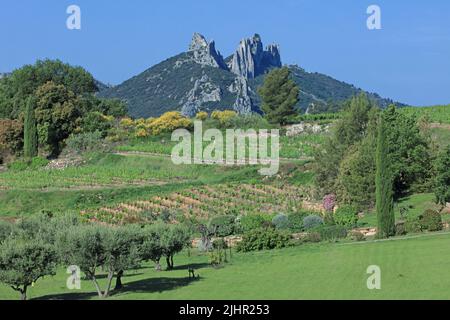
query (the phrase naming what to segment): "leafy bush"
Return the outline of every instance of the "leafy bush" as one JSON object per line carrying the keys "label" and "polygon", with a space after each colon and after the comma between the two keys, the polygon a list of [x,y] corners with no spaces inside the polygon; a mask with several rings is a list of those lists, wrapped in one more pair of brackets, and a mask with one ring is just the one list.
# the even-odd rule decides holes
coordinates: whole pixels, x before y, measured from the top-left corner
{"label": "leafy bush", "polygon": [[305,230],[309,230],[317,227],[321,225],[323,225],[324,221],[323,220],[320,216],[316,215],[309,215],[303,219],[303,225]]}
{"label": "leafy bush", "polygon": [[408,217],[405,224],[405,229],[407,233],[417,233],[422,232],[422,228],[421,223],[420,223],[418,218],[412,218]]}
{"label": "leafy bush", "polygon": [[442,219],[440,214],[436,211],[428,209],[423,214],[419,219],[419,222],[422,228],[422,230],[427,230],[432,232],[435,231],[439,231],[443,229]]}
{"label": "leafy bush", "polygon": [[257,114],[251,114],[247,115],[242,115],[233,117],[229,119],[228,123],[229,127],[237,129],[256,129],[254,130],[261,129],[267,129],[272,127],[268,122],[268,121],[261,116]]}
{"label": "leafy bush", "polygon": [[303,221],[307,214],[303,212],[296,212],[288,215],[289,225],[289,229],[293,232],[299,232],[303,231],[304,225],[303,226]]}
{"label": "leafy bush", "polygon": [[216,110],[212,112],[211,117],[213,119],[218,120],[221,126],[225,127],[229,127],[231,123],[230,121],[234,118],[237,117],[237,113],[234,111],[230,110],[218,111],[220,110]]}
{"label": "leafy bush", "polygon": [[94,132],[89,132],[72,135],[66,140],[67,150],[80,154],[86,152],[94,151],[99,151],[106,148],[103,142],[103,135],[99,130]]}
{"label": "leafy bush", "polygon": [[247,252],[261,250],[268,250],[282,248],[288,246],[291,238],[289,234],[274,228],[261,228],[250,231],[249,233],[245,234],[242,241],[238,243],[237,248],[236,248],[238,252]]}
{"label": "leafy bush", "polygon": [[283,214],[277,214],[272,220],[272,224],[278,229],[288,229],[289,227],[289,221],[288,216],[287,216]]}
{"label": "leafy bush", "polygon": [[357,223],[358,219],[357,215],[357,211],[355,207],[346,205],[345,206],[339,207],[336,211],[334,215],[334,220],[337,225],[349,227],[354,227]]}
{"label": "leafy bush", "polygon": [[264,223],[268,221],[270,221],[271,216],[269,215],[252,214],[250,215],[243,216],[239,218],[239,231],[243,233],[247,233],[251,231],[252,230],[257,229],[263,227]]}
{"label": "leafy bush", "polygon": [[81,126],[82,132],[86,133],[91,132],[101,132],[103,138],[106,137],[107,131],[112,127],[113,117],[109,116],[106,116],[99,112],[91,112],[83,117]]}
{"label": "leafy bush", "polygon": [[347,230],[344,226],[338,225],[326,226],[328,225],[324,225],[319,227],[314,230],[320,234],[322,242],[323,241],[334,241],[340,239],[346,238],[347,236]]}
{"label": "leafy bush", "polygon": [[231,235],[234,233],[235,225],[235,217],[233,216],[227,215],[229,216],[221,216],[215,217],[211,219],[207,227],[211,230],[215,230],[215,235],[221,237],[223,237]]}
{"label": "leafy bush", "polygon": [[158,118],[153,120],[148,126],[148,130],[149,129],[153,135],[158,135],[167,132],[171,132],[176,129],[183,128],[187,129],[192,127],[192,121],[183,116],[180,112],[174,111],[165,113]]}

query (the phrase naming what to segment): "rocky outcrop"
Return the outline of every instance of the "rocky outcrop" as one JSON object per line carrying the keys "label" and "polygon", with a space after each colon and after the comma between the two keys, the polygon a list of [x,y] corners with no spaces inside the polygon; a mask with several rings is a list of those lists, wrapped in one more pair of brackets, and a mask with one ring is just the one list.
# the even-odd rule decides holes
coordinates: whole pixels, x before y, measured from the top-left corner
{"label": "rocky outcrop", "polygon": [[243,39],[240,43],[238,48],[234,54],[228,66],[231,72],[239,76],[249,79],[254,78],[267,72],[271,68],[282,66],[281,59],[278,46],[274,45],[269,45],[264,51],[261,38],[257,33],[251,38],[247,39]]}
{"label": "rocky outcrop", "polygon": [[219,51],[216,50],[214,41],[208,42],[204,36],[198,33],[194,33],[191,43],[189,47],[189,52],[192,52],[194,61],[199,64],[218,68],[227,69],[227,65],[226,65],[222,56]]}
{"label": "rocky outcrop", "polygon": [[236,100],[233,106],[234,110],[241,114],[247,114],[251,112],[253,107],[253,103],[250,94],[250,88],[247,79],[241,76],[237,76],[233,84],[229,87],[229,91],[236,94]]}
{"label": "rocky outcrop", "polygon": [[220,87],[213,83],[207,75],[203,75],[201,79],[197,79],[192,90],[188,94],[186,98],[187,100],[182,107],[181,111],[183,115],[191,117],[195,116],[197,112],[201,110],[202,104],[210,102],[220,102],[222,93]]}

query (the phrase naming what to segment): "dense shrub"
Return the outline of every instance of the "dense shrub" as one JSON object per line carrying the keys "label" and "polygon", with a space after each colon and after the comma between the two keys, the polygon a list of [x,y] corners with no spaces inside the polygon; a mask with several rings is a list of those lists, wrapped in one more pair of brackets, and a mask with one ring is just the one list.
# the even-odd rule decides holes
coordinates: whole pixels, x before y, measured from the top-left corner
{"label": "dense shrub", "polygon": [[296,212],[288,215],[289,225],[289,229],[293,232],[299,232],[303,231],[304,226],[303,225],[303,221],[304,219],[307,215],[307,213],[301,212]]}
{"label": "dense shrub", "polygon": [[[4,154],[17,155],[22,151],[23,147],[23,123],[18,120],[0,119],[0,149],[4,150]],[[4,158],[8,158],[5,155]]]}
{"label": "dense shrub", "polygon": [[405,223],[405,229],[407,233],[418,233],[422,231],[422,228],[418,218],[412,218],[408,217]]}
{"label": "dense shrub", "polygon": [[237,116],[237,113],[234,111],[230,110],[226,110],[222,111],[216,110],[217,111],[213,111],[211,115],[211,118],[219,121],[220,125],[224,127],[229,127],[231,123],[231,120]]}
{"label": "dense shrub", "polygon": [[89,132],[72,135],[66,140],[67,150],[80,154],[85,152],[106,150],[106,145],[103,139],[103,134],[99,131],[95,131],[93,132]]}
{"label": "dense shrub", "polygon": [[317,227],[321,225],[323,225],[324,221],[323,220],[320,216],[316,215],[310,215],[306,217],[305,217],[303,221],[303,225],[305,230],[309,230]]}
{"label": "dense shrub", "polygon": [[227,215],[229,216],[221,216],[215,217],[211,219],[208,225],[208,228],[215,231],[215,235],[221,237],[223,237],[228,236],[233,234],[235,230],[235,217],[233,216]]}
{"label": "dense shrub", "polygon": [[111,129],[114,117],[110,116],[106,116],[99,112],[90,112],[82,118],[81,130],[85,133],[98,132],[102,132],[102,137],[106,137],[108,129]]}
{"label": "dense shrub", "polygon": [[289,227],[289,221],[288,216],[287,216],[283,214],[277,214],[272,220],[272,224],[278,229],[288,229]]}
{"label": "dense shrub", "polygon": [[329,225],[324,225],[314,229],[314,231],[319,233],[322,241],[334,241],[340,239],[346,238],[347,236],[347,229],[343,226],[339,225],[335,225],[327,226]]}
{"label": "dense shrub", "polygon": [[252,230],[257,229],[263,227],[264,223],[269,221],[270,222],[272,217],[270,215],[253,214],[249,215],[243,216],[239,218],[239,232],[246,233],[251,231]]}
{"label": "dense shrub", "polygon": [[345,205],[343,206],[338,208],[335,213],[334,216],[334,221],[337,225],[349,227],[349,228],[354,227],[357,223],[358,220],[356,207]]}
{"label": "dense shrub", "polygon": [[192,127],[192,121],[184,116],[179,112],[174,111],[165,113],[158,118],[153,120],[148,126],[148,130],[149,129],[153,135],[158,135],[167,132],[171,132],[176,129],[183,128],[187,128],[187,129]]}
{"label": "dense shrub", "polygon": [[435,231],[439,231],[443,229],[442,220],[441,216],[437,211],[431,210],[430,209],[425,211],[421,217],[419,218],[419,222],[421,226],[422,230]]}
{"label": "dense shrub", "polygon": [[260,228],[251,231],[244,235],[243,239],[237,246],[237,252],[245,252],[261,250],[266,250],[282,248],[288,246],[291,238],[289,234],[274,228]]}

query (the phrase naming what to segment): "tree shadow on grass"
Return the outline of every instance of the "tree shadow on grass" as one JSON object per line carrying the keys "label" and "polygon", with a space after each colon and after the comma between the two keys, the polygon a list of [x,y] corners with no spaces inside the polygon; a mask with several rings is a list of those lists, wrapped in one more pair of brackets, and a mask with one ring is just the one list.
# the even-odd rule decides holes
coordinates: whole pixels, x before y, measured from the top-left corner
{"label": "tree shadow on grass", "polygon": [[[189,277],[179,278],[158,277],[154,278],[144,279],[128,283],[124,283],[124,287],[119,290],[111,290],[110,296],[130,294],[131,293],[151,293],[168,291],[189,285],[190,283],[200,281],[202,278],[187,278]],[[82,300],[91,299],[97,297],[97,293],[93,291],[94,292],[77,292],[65,293],[42,296],[37,298],[33,298],[32,300]]]}
{"label": "tree shadow on grass", "polygon": [[124,288],[118,291],[113,291],[110,295],[119,295],[133,293],[152,293],[168,291],[178,289],[178,288],[187,286],[194,282],[201,281],[201,278],[190,278],[186,277],[180,278],[159,277],[155,278],[144,279],[124,284]]}

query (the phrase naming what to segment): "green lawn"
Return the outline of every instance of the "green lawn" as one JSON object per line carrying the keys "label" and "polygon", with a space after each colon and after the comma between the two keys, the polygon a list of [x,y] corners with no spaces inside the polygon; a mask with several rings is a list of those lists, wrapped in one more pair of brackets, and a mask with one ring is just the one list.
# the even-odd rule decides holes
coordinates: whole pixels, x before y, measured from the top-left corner
{"label": "green lawn", "polygon": [[[411,217],[416,217],[424,213],[425,210],[430,209],[434,209],[438,210],[440,206],[437,206],[435,202],[435,198],[434,194],[429,193],[425,194],[415,194],[404,198],[399,201],[395,206],[395,212],[396,220],[399,220],[401,218],[399,208],[402,207],[409,207],[408,215]],[[358,223],[362,226],[376,226],[377,222],[376,213],[373,211],[367,213],[364,217],[360,219]]]}
{"label": "green lawn", "polygon": [[[123,291],[114,295],[109,299],[450,299],[450,272],[447,268],[450,264],[450,234],[425,234],[417,238],[400,239],[378,242],[360,242],[336,244],[307,245],[280,250],[243,254],[233,254],[231,263],[220,269],[214,269],[208,266],[206,256],[188,257],[187,252],[175,257],[176,271],[156,273],[150,266],[129,274],[124,280],[125,287]],[[40,280],[29,292],[29,298],[64,299],[97,299],[92,285],[89,281],[82,281],[82,291],[70,291],[65,288],[67,274],[61,269],[56,276]],[[366,283],[368,277],[366,270],[369,265],[378,265],[381,269],[381,290],[367,290]],[[11,289],[0,285],[0,299],[17,299],[18,295]],[[189,281],[187,268],[189,264],[193,266],[201,276],[200,280]]]}

